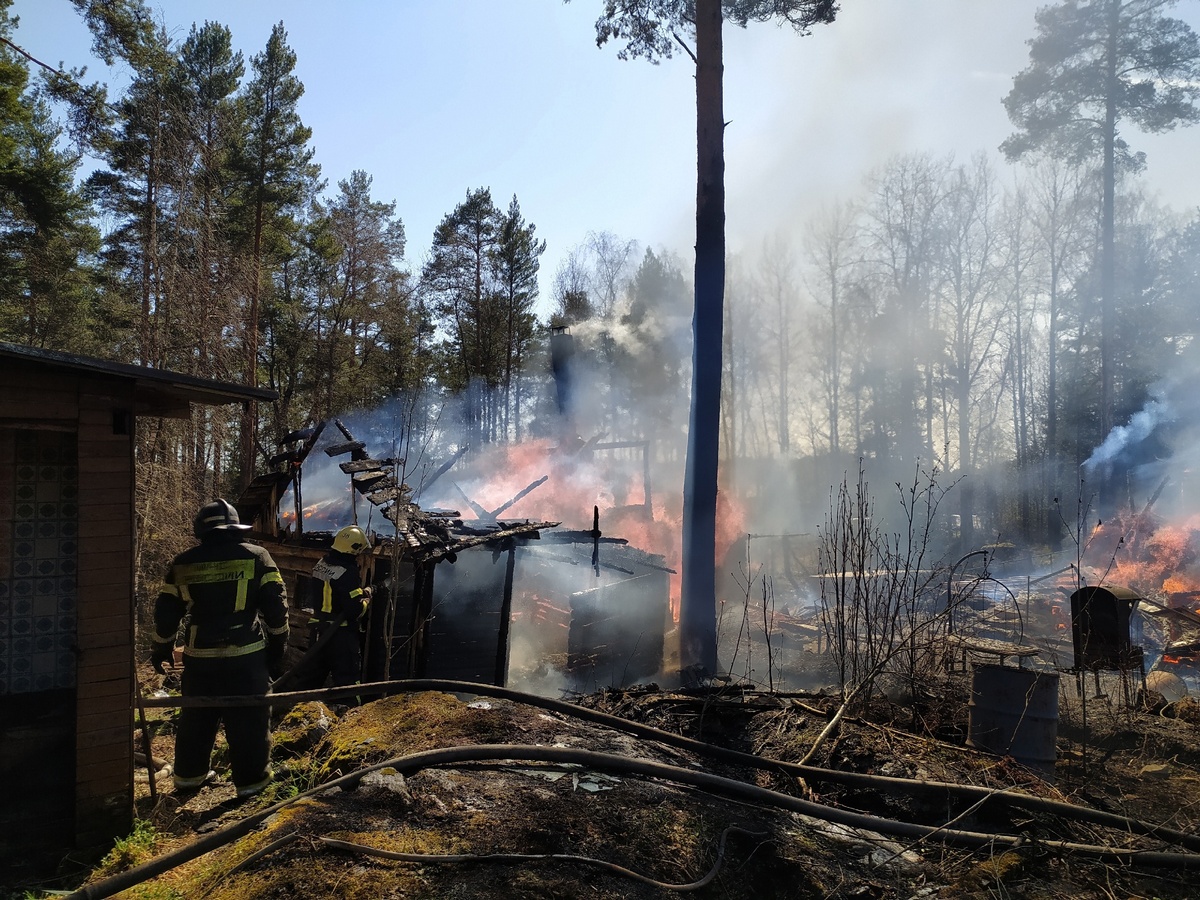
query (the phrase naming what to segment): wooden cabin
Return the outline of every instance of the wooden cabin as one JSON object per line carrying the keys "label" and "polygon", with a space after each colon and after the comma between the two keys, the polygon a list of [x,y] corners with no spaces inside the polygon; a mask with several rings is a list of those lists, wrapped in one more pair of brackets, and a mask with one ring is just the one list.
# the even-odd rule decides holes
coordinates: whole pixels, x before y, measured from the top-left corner
{"label": "wooden cabin", "polygon": [[135,632],[134,594],[135,514],[135,432],[138,417],[188,418],[194,404],[214,405],[276,399],[273,392],[153,369],[0,343],[0,792],[0,859],[56,862],[72,850],[88,851],[108,847],[114,837],[126,835],[132,826]]}
{"label": "wooden cabin", "polygon": [[[405,678],[435,678],[504,685],[508,666],[508,625],[511,618],[514,558],[517,547],[539,539],[542,530],[555,528],[557,523],[520,521],[467,524],[454,511],[424,511],[412,498],[412,489],[403,482],[402,461],[372,458],[362,443],[337,420],[285,437],[285,449],[272,460],[276,470],[258,475],[235,503],[242,521],[252,525],[250,539],[266,547],[282,572],[289,597],[292,630],[288,664],[295,665],[309,646],[309,574],[330,546],[338,528],[357,522],[373,537],[373,552],[362,560],[362,581],[374,585],[375,593],[363,639],[363,682]],[[312,516],[316,498],[304,496],[306,462],[310,457],[334,459],[348,490],[334,508]]]}
{"label": "wooden cabin", "polygon": [[[362,576],[376,588],[363,638],[363,682],[405,678],[430,678],[499,685],[509,684],[513,627],[521,629],[521,645],[538,649],[544,663],[560,671],[569,687],[619,686],[660,671],[669,612],[669,573],[660,557],[629,548],[626,541],[600,534],[598,515],[592,531],[562,531],[558,523],[501,519],[503,512],[549,478],[538,479],[498,509],[488,511],[464,496],[474,515],[465,519],[457,510],[422,510],[403,478],[403,460],[374,459],[340,421],[297,432],[274,460],[276,471],[258,475],[236,503],[242,522],[252,523],[251,539],[267,548],[283,573],[292,609],[291,666],[299,662],[308,646],[308,573],[329,548],[337,528],[357,522],[374,536],[374,551],[364,560]],[[316,467],[305,463],[333,458],[343,486],[332,501],[304,493]],[[461,450],[424,482],[426,488],[461,457]]]}

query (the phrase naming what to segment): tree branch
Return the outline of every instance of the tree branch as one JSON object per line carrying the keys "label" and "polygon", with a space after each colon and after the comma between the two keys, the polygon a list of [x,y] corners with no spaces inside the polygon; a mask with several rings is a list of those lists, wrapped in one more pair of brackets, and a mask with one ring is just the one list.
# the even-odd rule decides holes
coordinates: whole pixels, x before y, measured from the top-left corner
{"label": "tree branch", "polygon": [[41,67],[54,74],[64,78],[68,77],[66,73],[36,58],[22,48],[6,38],[0,36],[0,42],[9,47],[24,57],[31,62]]}
{"label": "tree branch", "polygon": [[698,64],[697,57],[691,49],[675,30],[672,30],[671,34],[675,40],[689,56],[693,62],[693,64]]}

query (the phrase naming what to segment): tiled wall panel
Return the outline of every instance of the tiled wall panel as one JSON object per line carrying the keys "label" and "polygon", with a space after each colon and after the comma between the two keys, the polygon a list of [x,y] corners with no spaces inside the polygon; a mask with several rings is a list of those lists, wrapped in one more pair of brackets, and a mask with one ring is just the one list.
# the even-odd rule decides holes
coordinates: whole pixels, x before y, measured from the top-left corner
{"label": "tiled wall panel", "polygon": [[75,686],[78,594],[78,474],[75,435],[67,432],[0,429],[0,695],[37,692]]}

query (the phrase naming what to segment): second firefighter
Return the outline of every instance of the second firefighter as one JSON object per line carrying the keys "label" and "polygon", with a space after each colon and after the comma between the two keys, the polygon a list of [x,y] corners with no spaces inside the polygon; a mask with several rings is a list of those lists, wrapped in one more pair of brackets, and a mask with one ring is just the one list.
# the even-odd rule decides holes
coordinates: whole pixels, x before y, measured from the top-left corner
{"label": "second firefighter", "polygon": [[360,574],[359,557],[371,550],[371,542],[361,527],[355,525],[344,527],[336,534],[329,552],[313,567],[311,580],[309,603],[314,612],[310,623],[310,648],[324,642],[296,674],[300,691],[324,687],[328,678],[334,687],[357,684],[361,676],[361,623],[370,604],[371,588],[363,586]]}

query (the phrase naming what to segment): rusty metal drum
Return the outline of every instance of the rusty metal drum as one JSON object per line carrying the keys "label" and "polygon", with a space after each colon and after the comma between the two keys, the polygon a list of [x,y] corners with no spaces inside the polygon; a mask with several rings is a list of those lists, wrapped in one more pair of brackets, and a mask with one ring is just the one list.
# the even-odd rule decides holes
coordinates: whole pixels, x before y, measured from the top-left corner
{"label": "rusty metal drum", "polygon": [[1050,781],[1054,778],[1058,718],[1059,674],[993,664],[975,664],[973,668],[967,745],[1010,757]]}

